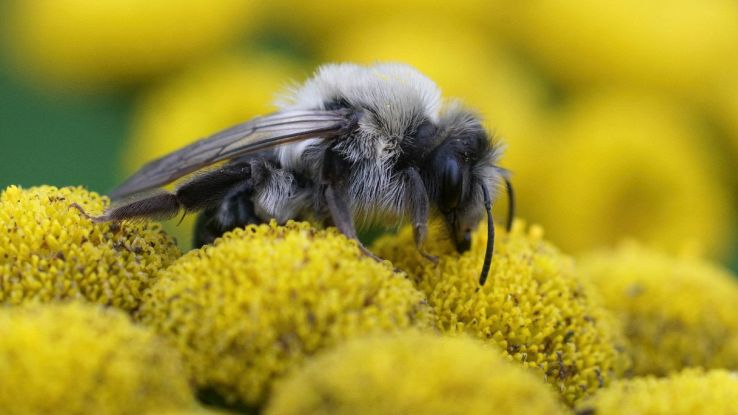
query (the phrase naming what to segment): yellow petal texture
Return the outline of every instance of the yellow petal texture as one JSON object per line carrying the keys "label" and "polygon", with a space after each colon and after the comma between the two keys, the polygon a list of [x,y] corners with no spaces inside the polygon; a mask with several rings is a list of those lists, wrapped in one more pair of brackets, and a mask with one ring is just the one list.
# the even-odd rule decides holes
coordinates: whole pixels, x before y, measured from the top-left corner
{"label": "yellow petal texture", "polygon": [[[176,150],[198,139],[256,116],[271,112],[276,109],[272,104],[277,94],[295,80],[300,73],[295,62],[269,53],[244,52],[243,54],[231,54],[212,59],[188,70],[146,93],[138,103],[135,111],[130,142],[125,151],[122,171],[124,175],[129,175],[149,161]],[[191,247],[194,216],[188,216],[181,224],[178,217],[165,224],[166,229],[177,238],[182,247]]]}
{"label": "yellow petal texture", "polygon": [[621,336],[612,317],[593,299],[591,290],[577,275],[572,260],[542,238],[542,228],[535,226],[528,229],[518,220],[509,235],[498,230],[491,270],[486,285],[480,289],[478,281],[486,243],[486,227],[480,227],[473,235],[471,251],[459,256],[448,241],[440,239],[429,241],[427,248],[430,253],[441,257],[437,267],[416,252],[410,229],[405,228],[396,236],[383,237],[375,244],[374,251],[411,275],[418,288],[425,293],[437,314],[438,326],[443,332],[451,334],[467,333],[501,347],[508,355],[546,380],[570,403],[594,391],[618,375],[627,366],[627,359],[619,351]]}
{"label": "yellow petal texture", "polygon": [[622,320],[634,357],[634,373],[638,375],[663,375],[691,366],[738,370],[738,314],[734,311],[738,300],[738,283],[735,276],[716,264],[696,258],[676,257],[631,242],[624,243],[616,250],[593,253],[581,259],[582,274],[590,279],[608,307]]}
{"label": "yellow petal texture", "polygon": [[351,340],[317,356],[277,384],[265,415],[310,415],[327,414],[336,415],[405,414],[448,415],[483,414],[532,415],[545,414],[554,415],[568,413],[553,392],[540,379],[504,358],[497,350],[468,337],[455,338],[411,332],[395,335],[373,336]]}
{"label": "yellow petal texture", "polygon": [[432,315],[423,294],[416,290],[403,274],[395,274],[389,263],[378,263],[361,254],[356,245],[333,229],[317,231],[305,223],[289,222],[284,228],[273,223],[267,225],[251,226],[228,233],[213,245],[189,253],[160,274],[161,280],[148,292],[140,314],[143,322],[152,326],[176,343],[183,355],[193,381],[199,387],[215,391],[229,401],[257,405],[265,398],[273,380],[317,351],[359,334],[381,331],[395,331],[411,327],[432,327]]}
{"label": "yellow petal texture", "polygon": [[583,402],[577,409],[578,414],[605,415],[655,415],[659,414],[682,415],[729,415],[736,414],[736,396],[738,396],[738,373],[721,370],[716,370],[705,372],[698,370],[688,370],[665,378],[646,377],[619,381],[597,393],[594,397]]}
{"label": "yellow petal texture", "polygon": [[633,237],[673,252],[696,247],[716,258],[726,255],[736,235],[730,197],[721,166],[728,165],[724,157],[707,144],[712,138],[699,124],[692,113],[670,102],[635,91],[621,90],[602,90],[577,96],[562,111],[549,136],[552,143],[544,147],[549,153],[544,162],[546,168],[532,167],[546,175],[539,174],[533,183],[527,184],[526,204],[521,204],[522,214],[545,225],[549,239],[567,252],[579,253],[599,247],[615,245],[625,237]]}
{"label": "yellow petal texture", "polygon": [[95,224],[71,206],[76,203],[91,215],[100,214],[108,203],[107,199],[80,187],[59,188],[44,186],[25,189],[11,185],[0,194],[0,303],[15,304],[34,301],[47,302],[63,299],[78,298],[131,311],[138,307],[144,290],[151,284],[157,271],[173,262],[180,254],[173,240],[163,232],[158,224],[146,221],[111,224]]}
{"label": "yellow petal texture", "polygon": [[149,329],[135,326],[124,313],[118,310],[82,303],[60,304],[56,303],[13,308],[6,307],[0,310],[0,404],[3,414],[153,414],[171,408],[193,408],[195,403],[176,351]]}
{"label": "yellow petal texture", "polygon": [[33,1],[11,0],[7,13],[9,23],[4,29],[15,63],[25,72],[48,85],[85,90],[143,81],[169,72],[210,54],[230,44],[248,28],[256,7],[254,3],[246,0],[224,0],[212,3],[193,0],[173,1],[121,0],[99,1],[75,0],[39,0]]}

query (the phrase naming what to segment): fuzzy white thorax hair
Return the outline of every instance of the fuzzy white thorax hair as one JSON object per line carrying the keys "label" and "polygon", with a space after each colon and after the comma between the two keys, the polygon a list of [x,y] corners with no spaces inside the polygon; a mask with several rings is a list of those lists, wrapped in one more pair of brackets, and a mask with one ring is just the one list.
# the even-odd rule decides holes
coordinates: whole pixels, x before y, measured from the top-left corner
{"label": "fuzzy white thorax hair", "polygon": [[[393,157],[407,129],[419,114],[435,123],[438,119],[439,110],[441,103],[441,93],[435,83],[409,65],[396,63],[386,63],[367,66],[346,63],[324,65],[317,70],[314,76],[301,85],[290,89],[276,103],[280,109],[324,109],[326,105],[340,99],[355,107],[373,109],[372,117],[365,117],[360,123],[360,139],[354,142],[355,148],[351,149],[349,157],[372,159],[381,162]],[[281,164],[286,167],[299,166],[301,157],[306,148],[319,142],[319,138],[281,147],[276,151]]]}

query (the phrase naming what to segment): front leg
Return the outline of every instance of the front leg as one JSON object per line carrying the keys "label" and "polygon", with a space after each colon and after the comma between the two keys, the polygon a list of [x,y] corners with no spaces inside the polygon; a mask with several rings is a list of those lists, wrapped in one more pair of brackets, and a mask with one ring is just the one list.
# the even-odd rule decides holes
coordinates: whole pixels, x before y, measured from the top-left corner
{"label": "front leg", "polygon": [[413,226],[413,234],[415,243],[419,253],[424,257],[435,264],[438,264],[438,257],[431,255],[424,250],[423,246],[427,237],[428,230],[429,210],[429,199],[427,191],[420,175],[416,168],[410,167],[402,172],[406,178],[406,202],[409,208],[409,211]]}
{"label": "front leg", "polygon": [[346,178],[349,174],[350,164],[329,148],[325,154],[322,175],[322,179],[324,187],[324,197],[333,223],[341,233],[347,237],[356,241],[360,249],[363,253],[379,262],[383,261],[367,249],[358,239],[356,230],[354,226],[349,203],[349,184]]}

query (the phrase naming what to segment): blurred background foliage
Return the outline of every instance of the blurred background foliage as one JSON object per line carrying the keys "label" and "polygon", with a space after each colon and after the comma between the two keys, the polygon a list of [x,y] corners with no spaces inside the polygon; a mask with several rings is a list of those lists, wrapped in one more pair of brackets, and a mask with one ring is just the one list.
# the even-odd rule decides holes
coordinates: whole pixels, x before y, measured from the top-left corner
{"label": "blurred background foliage", "polygon": [[[541,0],[375,1],[220,0],[214,3],[192,0],[7,0],[0,4],[0,144],[0,185],[82,185],[103,193],[143,163],[213,131],[272,110],[275,93],[308,77],[320,63],[336,61],[367,63],[389,60],[411,63],[438,83],[447,97],[457,97],[483,114],[489,130],[509,145],[503,165],[513,171],[520,217],[543,224],[551,241],[576,254],[632,237],[660,248],[718,259],[738,269],[737,218],[735,163],[738,159],[738,3],[732,0]],[[173,229],[182,242],[188,240],[188,222]]]}

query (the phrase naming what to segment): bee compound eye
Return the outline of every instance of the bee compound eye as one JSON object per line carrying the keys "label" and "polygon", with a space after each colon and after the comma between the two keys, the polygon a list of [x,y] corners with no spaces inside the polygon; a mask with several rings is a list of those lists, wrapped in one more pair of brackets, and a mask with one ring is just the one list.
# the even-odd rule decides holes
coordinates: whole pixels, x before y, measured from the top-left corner
{"label": "bee compound eye", "polygon": [[440,192],[439,207],[442,211],[447,212],[453,210],[459,205],[462,193],[462,182],[463,178],[461,168],[457,160],[449,157],[444,164],[440,180],[441,187]]}

